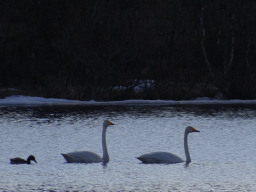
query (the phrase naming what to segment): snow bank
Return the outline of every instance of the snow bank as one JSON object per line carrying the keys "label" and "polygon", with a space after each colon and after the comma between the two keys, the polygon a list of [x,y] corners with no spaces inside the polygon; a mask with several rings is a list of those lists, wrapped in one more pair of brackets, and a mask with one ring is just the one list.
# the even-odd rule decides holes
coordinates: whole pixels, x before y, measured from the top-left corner
{"label": "snow bank", "polygon": [[17,95],[19,96],[13,96],[7,97],[3,99],[0,99],[0,106],[30,106],[51,105],[206,105],[213,104],[222,105],[226,104],[230,105],[237,104],[245,104],[249,105],[256,104],[256,100],[223,100],[211,99],[206,97],[200,98],[198,98],[194,100],[183,100],[179,101],[169,100],[134,100],[112,101],[93,101],[95,100],[87,101],[71,100],[63,99],[47,98],[37,97],[23,96]]}

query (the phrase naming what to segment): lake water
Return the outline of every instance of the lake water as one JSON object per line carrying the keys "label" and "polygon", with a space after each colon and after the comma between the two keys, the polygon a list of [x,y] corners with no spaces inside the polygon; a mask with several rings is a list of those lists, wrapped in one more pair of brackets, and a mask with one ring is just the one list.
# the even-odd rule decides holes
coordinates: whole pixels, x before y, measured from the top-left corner
{"label": "lake water", "polygon": [[[230,106],[203,105],[161,106],[74,106],[0,107],[0,191],[144,191],[256,191],[256,107],[247,105],[241,106],[236,105]],[[110,162],[105,166],[99,163],[93,164],[68,164],[60,154],[73,151],[86,150],[92,151],[102,155],[101,140],[102,123],[107,118],[117,125],[107,128],[107,144],[110,157]],[[185,159],[183,143],[184,130],[187,125],[194,126],[201,133],[191,133],[188,138],[190,153],[192,161],[187,167],[183,163],[177,164],[142,164],[135,157],[148,152],[159,151],[167,151],[176,154]],[[39,163],[30,165],[10,165],[9,159],[17,156],[25,158],[30,154],[34,155]]]}

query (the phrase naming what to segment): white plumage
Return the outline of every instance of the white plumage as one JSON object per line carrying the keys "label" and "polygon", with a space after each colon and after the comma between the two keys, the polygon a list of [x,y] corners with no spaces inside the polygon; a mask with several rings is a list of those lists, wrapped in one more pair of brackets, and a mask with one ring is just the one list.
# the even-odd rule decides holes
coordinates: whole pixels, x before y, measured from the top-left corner
{"label": "white plumage", "polygon": [[[144,163],[167,163],[165,164],[181,163],[185,161],[181,159],[181,158],[171,153],[167,152],[151,152],[153,153],[148,153],[140,156],[136,158],[143,162]],[[191,161],[190,154],[189,154],[187,138],[189,133],[196,132],[201,132],[190,126],[189,126],[185,129],[184,138],[184,149],[186,157],[186,164],[189,164]]]}
{"label": "white plumage", "polygon": [[173,154],[166,152],[151,152],[153,153],[149,153],[139,156],[140,157],[136,157],[144,163],[169,163],[167,164],[172,163],[177,163],[184,162],[181,158]]}
{"label": "white plumage", "polygon": [[72,162],[83,163],[95,163],[102,162],[102,156],[101,158],[98,154],[88,151],[82,151],[78,152],[73,152],[65,154],[62,154],[64,158],[65,158],[68,163],[74,163]]}
{"label": "white plumage", "polygon": [[114,125],[113,123],[107,120],[106,119],[103,123],[102,136],[102,143],[103,157],[101,157],[97,154],[93,152],[87,151],[81,151],[62,154],[65,159],[67,162],[68,163],[97,163],[101,162],[105,163],[109,162],[109,157],[107,149],[106,140],[106,131],[108,126],[110,125]]}

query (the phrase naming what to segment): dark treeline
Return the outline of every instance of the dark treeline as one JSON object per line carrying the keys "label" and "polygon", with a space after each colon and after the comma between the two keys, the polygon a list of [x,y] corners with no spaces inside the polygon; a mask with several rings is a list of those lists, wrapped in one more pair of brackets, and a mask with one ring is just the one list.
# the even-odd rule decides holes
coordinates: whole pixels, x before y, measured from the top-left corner
{"label": "dark treeline", "polygon": [[[0,88],[16,88],[23,94],[40,96],[79,99],[102,99],[106,100],[135,98],[146,99],[188,99],[201,96],[213,97],[217,94],[221,94],[226,98],[238,98],[245,99],[256,98],[256,0],[216,0],[212,1],[196,0],[144,0],[137,1],[127,0],[113,0],[107,1],[93,0],[0,0]],[[134,91],[134,87],[145,83],[143,91]],[[149,86],[146,80],[151,80]]]}

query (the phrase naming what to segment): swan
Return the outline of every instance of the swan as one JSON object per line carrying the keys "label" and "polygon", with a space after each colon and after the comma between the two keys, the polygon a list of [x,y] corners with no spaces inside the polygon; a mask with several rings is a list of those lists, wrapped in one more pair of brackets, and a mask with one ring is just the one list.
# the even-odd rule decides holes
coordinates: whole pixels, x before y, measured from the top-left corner
{"label": "swan", "polygon": [[[165,152],[151,152],[153,153],[148,153],[140,156],[136,158],[143,162],[144,163],[164,163],[169,164],[180,163],[184,162],[181,158],[171,153]],[[201,132],[190,126],[189,126],[187,127],[186,127],[184,135],[184,147],[186,158],[186,164],[188,165],[191,161],[190,155],[189,152],[187,138],[189,133],[196,132]]]}
{"label": "swan", "polygon": [[13,164],[31,164],[30,160],[31,161],[33,161],[37,163],[37,162],[34,156],[32,155],[31,155],[26,159],[28,160],[23,159],[19,157],[14,158],[10,159],[10,163]]}
{"label": "swan", "polygon": [[88,151],[84,151],[74,152],[63,154],[62,155],[68,163],[97,163],[101,162],[105,163],[109,162],[109,157],[106,142],[106,131],[108,126],[110,125],[114,125],[115,124],[110,121],[106,120],[103,122],[102,137],[102,143],[103,157],[101,157],[97,154],[93,152]]}

